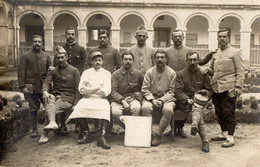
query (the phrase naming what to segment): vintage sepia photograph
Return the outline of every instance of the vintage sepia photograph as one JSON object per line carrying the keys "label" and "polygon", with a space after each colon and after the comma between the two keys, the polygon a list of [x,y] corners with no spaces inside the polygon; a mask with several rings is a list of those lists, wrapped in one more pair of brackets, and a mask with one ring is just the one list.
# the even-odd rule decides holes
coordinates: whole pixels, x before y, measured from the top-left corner
{"label": "vintage sepia photograph", "polygon": [[0,167],[163,167],[260,167],[260,0],[96,0],[0,0]]}

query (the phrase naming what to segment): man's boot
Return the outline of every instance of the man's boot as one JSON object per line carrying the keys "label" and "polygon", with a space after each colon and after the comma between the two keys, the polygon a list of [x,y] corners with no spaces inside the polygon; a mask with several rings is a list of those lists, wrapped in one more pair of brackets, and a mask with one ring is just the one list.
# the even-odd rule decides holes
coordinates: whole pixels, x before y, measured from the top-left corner
{"label": "man's boot", "polygon": [[51,130],[44,130],[42,135],[38,143],[40,144],[44,144],[48,142],[49,140],[48,135],[50,131]]}
{"label": "man's boot", "polygon": [[109,124],[110,123],[106,120],[101,119],[103,120],[99,121],[101,122],[100,125],[100,130],[99,134],[100,132],[99,137],[97,142],[97,146],[101,147],[105,149],[110,149],[111,147],[109,143],[108,144],[105,138],[105,136],[107,129],[107,128]]}
{"label": "man's boot", "polygon": [[32,131],[30,137],[33,138],[37,137],[38,136],[38,132],[37,123],[38,125],[37,116],[37,111],[33,111],[31,112],[30,113],[30,118]]}
{"label": "man's boot", "polygon": [[84,144],[91,143],[93,141],[90,133],[89,130],[84,131],[82,132],[83,136],[82,138],[77,141],[79,145],[80,144]]}
{"label": "man's boot", "polygon": [[209,142],[207,141],[203,141],[202,144],[201,150],[204,152],[209,152],[210,150],[209,146]]}

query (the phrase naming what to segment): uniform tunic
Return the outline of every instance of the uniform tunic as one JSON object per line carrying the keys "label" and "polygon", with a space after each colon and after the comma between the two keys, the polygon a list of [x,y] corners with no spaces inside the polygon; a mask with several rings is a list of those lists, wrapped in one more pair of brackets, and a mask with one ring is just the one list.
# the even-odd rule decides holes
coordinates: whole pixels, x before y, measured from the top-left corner
{"label": "uniform tunic", "polygon": [[153,62],[153,58],[155,51],[155,49],[150,47],[146,45],[142,46],[144,47],[139,47],[137,44],[128,49],[129,53],[130,51],[134,56],[134,68],[142,72],[143,76],[147,70],[151,68],[154,64]]}
{"label": "uniform tunic", "polygon": [[90,49],[90,51],[89,51],[85,65],[85,69],[88,69],[92,67],[90,57],[90,55],[94,52],[98,51],[102,53],[103,57],[103,63],[102,67],[106,70],[107,70],[112,73],[117,69],[119,69],[120,68],[122,64],[121,57],[119,51],[115,48],[109,45],[107,45],[107,47],[96,46],[96,47]]}

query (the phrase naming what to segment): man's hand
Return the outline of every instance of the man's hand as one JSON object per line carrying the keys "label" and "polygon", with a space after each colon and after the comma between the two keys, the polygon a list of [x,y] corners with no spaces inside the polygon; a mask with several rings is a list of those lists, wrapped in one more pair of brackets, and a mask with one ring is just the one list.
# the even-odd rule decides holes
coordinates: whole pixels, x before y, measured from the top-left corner
{"label": "man's hand", "polygon": [[30,93],[28,89],[25,87],[22,89],[22,93],[27,94],[25,93]]}
{"label": "man's hand", "polygon": [[45,105],[50,103],[50,101],[55,101],[56,99],[54,95],[50,94],[46,91],[43,92],[43,97]]}
{"label": "man's hand", "polygon": [[163,104],[163,102],[161,100],[155,99],[153,100],[152,101],[153,105],[159,108],[161,108]]}
{"label": "man's hand", "polygon": [[125,114],[126,113],[130,114],[130,105],[125,101],[127,100],[122,100],[121,103],[123,106]]}
{"label": "man's hand", "polygon": [[192,105],[194,102],[193,100],[189,98],[188,100],[187,98],[187,103]]}

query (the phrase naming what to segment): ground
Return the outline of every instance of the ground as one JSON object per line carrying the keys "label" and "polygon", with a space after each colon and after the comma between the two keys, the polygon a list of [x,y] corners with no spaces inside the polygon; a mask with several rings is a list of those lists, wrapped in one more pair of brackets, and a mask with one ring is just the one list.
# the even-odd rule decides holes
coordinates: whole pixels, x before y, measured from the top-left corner
{"label": "ground", "polygon": [[[140,166],[172,166],[221,167],[260,167],[260,161],[259,157],[260,153],[260,124],[238,124],[235,135],[235,146],[230,148],[221,148],[221,142],[210,142],[210,153],[205,153],[200,150],[201,144],[199,136],[190,136],[190,124],[185,124],[185,131],[188,135],[187,139],[175,138],[173,142],[170,137],[163,137],[161,145],[157,147],[145,148],[124,147],[124,135],[116,136],[108,136],[111,146],[111,150],[105,150],[96,146],[96,140],[89,144],[79,145],[76,144],[77,136],[73,131],[74,127],[73,125],[69,125],[70,134],[66,137],[56,136],[52,133],[50,135],[50,142],[43,145],[38,145],[39,137],[33,139],[28,135],[16,143],[12,146],[8,148],[8,152],[3,160],[0,164],[0,166],[17,166],[21,167],[38,166],[62,166],[66,167],[73,166]],[[220,131],[217,123],[207,124],[207,129],[208,137],[210,138],[216,135]]]}

